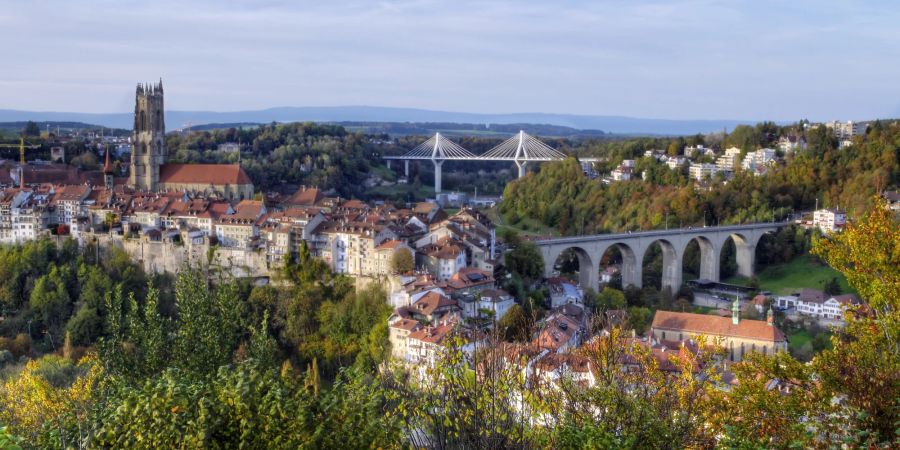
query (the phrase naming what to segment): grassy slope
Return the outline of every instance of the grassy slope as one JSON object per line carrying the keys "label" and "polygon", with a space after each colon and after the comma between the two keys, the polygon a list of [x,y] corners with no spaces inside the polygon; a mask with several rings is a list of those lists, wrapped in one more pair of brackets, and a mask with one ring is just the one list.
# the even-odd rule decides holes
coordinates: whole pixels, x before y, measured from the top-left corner
{"label": "grassy slope", "polygon": [[788,336],[789,342],[789,346],[792,348],[799,348],[806,343],[811,341],[811,337],[808,331],[804,330],[799,330],[792,333]]}
{"label": "grassy slope", "polygon": [[[789,294],[803,288],[811,288],[822,289],[824,283],[833,277],[837,277],[843,292],[852,292],[845,278],[840,273],[824,264],[817,261],[808,255],[801,255],[787,263],[768,266],[761,271],[757,275],[761,288],[777,294]],[[728,283],[745,284],[750,281],[743,277],[735,276],[724,281]]]}
{"label": "grassy slope", "polygon": [[423,185],[417,190],[413,184],[408,184],[404,185],[400,184],[396,184],[391,186],[379,186],[369,189],[368,193],[375,197],[387,197],[393,199],[401,197],[405,200],[407,194],[412,194],[412,199],[418,199],[426,197],[434,197],[434,192],[433,187]]}
{"label": "grassy slope", "polygon": [[554,228],[548,227],[533,219],[526,219],[516,224],[508,224],[501,218],[497,207],[493,207],[480,210],[496,225],[498,235],[502,234],[505,230],[511,230],[522,236],[546,236],[548,235],[559,236],[559,234]]}

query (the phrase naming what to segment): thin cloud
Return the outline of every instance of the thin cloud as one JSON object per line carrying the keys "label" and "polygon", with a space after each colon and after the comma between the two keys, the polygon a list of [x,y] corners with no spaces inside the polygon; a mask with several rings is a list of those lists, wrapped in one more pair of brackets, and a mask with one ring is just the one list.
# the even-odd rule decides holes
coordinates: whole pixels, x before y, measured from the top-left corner
{"label": "thin cloud", "polygon": [[809,119],[858,119],[895,114],[900,88],[894,81],[900,76],[900,7],[888,2],[801,1],[797,2],[686,0],[679,1],[445,2],[424,0],[367,2],[132,1],[0,2],[0,52],[8,63],[0,87],[0,108],[105,112],[128,110],[127,99],[135,82],[165,78],[169,109],[230,111],[282,106],[329,105],[377,105],[477,112],[543,112],[621,115],[662,118]]}

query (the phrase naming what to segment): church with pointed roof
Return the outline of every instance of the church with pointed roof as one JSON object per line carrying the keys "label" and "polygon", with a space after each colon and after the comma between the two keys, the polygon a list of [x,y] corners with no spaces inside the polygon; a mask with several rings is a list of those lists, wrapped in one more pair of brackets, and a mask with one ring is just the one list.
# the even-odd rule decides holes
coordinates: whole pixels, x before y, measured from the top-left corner
{"label": "church with pointed roof", "polygon": [[229,200],[243,200],[253,198],[254,187],[250,178],[239,164],[180,164],[166,163],[167,151],[165,138],[164,95],[162,80],[156,84],[139,84],[136,90],[134,123],[129,181],[129,185],[136,190],[150,192],[173,191],[182,191],[195,194],[216,195]]}

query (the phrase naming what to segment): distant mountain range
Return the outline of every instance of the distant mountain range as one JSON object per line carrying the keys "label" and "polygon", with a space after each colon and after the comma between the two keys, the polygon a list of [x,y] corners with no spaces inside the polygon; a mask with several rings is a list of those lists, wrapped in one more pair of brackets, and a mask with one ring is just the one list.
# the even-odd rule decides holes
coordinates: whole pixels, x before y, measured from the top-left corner
{"label": "distant mountain range", "polygon": [[[740,124],[753,124],[753,121],[728,120],[675,120],[638,118],[615,116],[533,113],[487,114],[438,111],[420,109],[366,106],[337,106],[333,107],[279,107],[260,110],[225,112],[199,111],[166,111],[167,129],[172,130],[185,127],[188,123],[195,125],[214,123],[259,123],[304,121],[327,122],[390,122],[401,123],[410,122],[482,124],[535,124],[567,127],[579,130],[601,130],[606,133],[625,134],[685,135],[731,129]],[[38,112],[0,109],[0,122],[39,121],[59,121],[82,122],[116,128],[131,129],[133,121],[133,113],[86,113],[64,112]]]}

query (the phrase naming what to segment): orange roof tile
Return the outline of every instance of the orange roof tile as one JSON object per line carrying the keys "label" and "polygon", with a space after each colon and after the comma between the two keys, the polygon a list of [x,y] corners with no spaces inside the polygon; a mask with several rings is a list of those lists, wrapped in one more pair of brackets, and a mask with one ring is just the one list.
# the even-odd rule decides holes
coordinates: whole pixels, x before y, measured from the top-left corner
{"label": "orange roof tile", "polygon": [[396,240],[387,240],[376,247],[376,250],[392,250],[404,244],[402,241]]}
{"label": "orange roof tile", "polygon": [[426,316],[430,316],[437,310],[444,307],[454,307],[458,305],[456,301],[449,298],[436,292],[431,291],[418,300],[413,306],[418,312]]}
{"label": "orange roof tile", "polygon": [[409,334],[409,340],[418,340],[429,343],[438,344],[442,342],[448,334],[456,328],[455,322],[450,324],[442,324],[435,327],[424,327]]}
{"label": "orange roof tile", "polygon": [[401,329],[409,331],[414,331],[418,329],[421,325],[419,322],[411,319],[405,318],[398,320],[391,324],[390,327],[395,328]]}
{"label": "orange roof tile", "polygon": [[318,188],[310,188],[302,187],[282,203],[286,205],[299,206],[314,206],[324,197]]}
{"label": "orange roof tile", "polygon": [[785,336],[777,327],[771,326],[766,321],[750,320],[740,320],[736,326],[730,317],[720,317],[711,315],[665,311],[657,311],[652,324],[650,328],[693,332],[709,336],[739,337],[776,342],[785,341]]}
{"label": "orange roof tile", "polygon": [[218,185],[237,185],[252,184],[250,178],[239,164],[162,164],[159,170],[159,183],[205,184]]}

